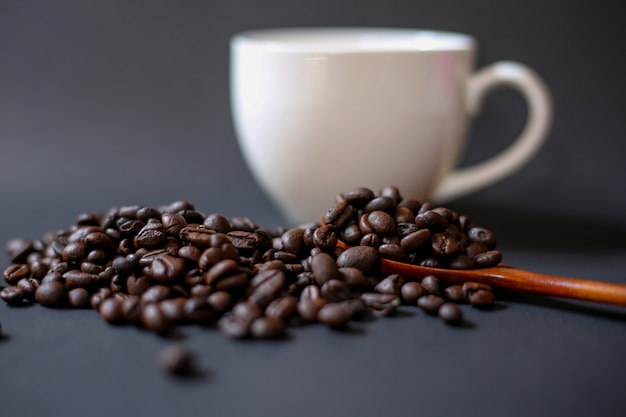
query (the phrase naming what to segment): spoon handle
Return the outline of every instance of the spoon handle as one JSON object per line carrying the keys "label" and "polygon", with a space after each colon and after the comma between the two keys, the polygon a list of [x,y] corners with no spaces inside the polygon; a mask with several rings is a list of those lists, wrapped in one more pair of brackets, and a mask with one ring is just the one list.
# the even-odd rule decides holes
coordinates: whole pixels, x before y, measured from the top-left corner
{"label": "spoon handle", "polygon": [[528,271],[506,266],[473,270],[457,270],[434,268],[425,268],[383,259],[380,266],[381,271],[388,274],[397,273],[409,279],[421,278],[427,275],[434,275],[443,280],[452,283],[461,284],[469,281],[483,283],[504,290],[523,293],[583,300],[616,305],[626,306],[626,285],[573,278],[562,277]]}

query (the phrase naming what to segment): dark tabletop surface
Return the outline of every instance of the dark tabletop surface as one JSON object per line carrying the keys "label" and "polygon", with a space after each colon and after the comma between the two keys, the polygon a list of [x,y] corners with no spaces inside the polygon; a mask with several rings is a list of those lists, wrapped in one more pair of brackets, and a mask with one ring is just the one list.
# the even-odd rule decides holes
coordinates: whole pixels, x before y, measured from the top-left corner
{"label": "dark tabletop surface", "polygon": [[[36,2],[0,1],[0,241],[17,237],[36,238],[51,230],[69,227],[79,213],[129,204],[162,205],[180,199],[192,200],[201,212],[250,217],[269,229],[286,222],[254,182],[240,155],[232,131],[228,95],[228,38],[240,30],[272,26],[327,25],[422,27],[471,33],[480,40],[478,67],[503,58],[521,61],[538,70],[552,90],[556,116],[547,144],[523,170],[492,187],[446,205],[494,231],[507,264],[539,272],[626,284],[626,130],[624,126],[626,75],[624,5],[617,1],[446,1],[406,2],[399,0],[288,2],[273,0],[261,3],[239,0],[216,5],[211,2]],[[286,341],[274,342],[231,341],[215,330],[187,326],[172,341],[134,328],[107,325],[93,310],[55,310],[36,305],[13,309],[0,302],[0,416],[134,415],[243,416],[405,416],[626,416],[626,308],[535,296],[503,295],[489,312],[463,306],[468,325],[457,329],[409,307],[396,317],[354,324],[347,333],[316,326],[292,328]],[[474,163],[505,147],[516,135],[524,121],[524,104],[516,94],[504,90],[490,95],[476,123],[462,164]],[[179,340],[198,352],[200,375],[183,380],[166,377],[155,364],[158,351]],[[0,260],[2,270],[9,264],[7,257]]]}

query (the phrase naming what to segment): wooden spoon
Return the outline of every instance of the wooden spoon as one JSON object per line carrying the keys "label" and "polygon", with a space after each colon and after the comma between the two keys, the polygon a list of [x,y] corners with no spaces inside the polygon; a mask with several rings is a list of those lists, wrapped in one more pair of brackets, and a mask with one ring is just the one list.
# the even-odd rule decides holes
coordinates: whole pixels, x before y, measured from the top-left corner
{"label": "wooden spoon", "polygon": [[[537,273],[511,267],[501,264],[496,267],[470,270],[448,269],[425,267],[384,259],[380,259],[380,271],[386,274],[400,274],[406,279],[420,279],[428,275],[433,275],[444,281],[455,284],[462,284],[466,282],[475,282],[487,284],[500,289],[514,292],[559,297],[626,306],[626,285],[573,278],[569,278]],[[351,246],[339,241],[337,246],[347,248]]]}

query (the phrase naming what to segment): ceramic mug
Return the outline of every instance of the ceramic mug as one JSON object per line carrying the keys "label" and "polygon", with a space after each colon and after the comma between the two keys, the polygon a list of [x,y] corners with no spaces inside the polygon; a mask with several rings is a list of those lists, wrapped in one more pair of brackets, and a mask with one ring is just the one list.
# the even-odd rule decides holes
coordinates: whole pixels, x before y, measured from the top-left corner
{"label": "ceramic mug", "polygon": [[[389,185],[396,185],[404,196],[436,202],[443,202],[470,193],[508,176],[523,166],[544,143],[551,121],[551,99],[545,84],[535,72],[523,64],[508,61],[496,62],[475,73],[476,40],[468,35],[448,32],[385,28],[279,28],[244,32],[231,38],[231,102],[234,127],[245,160],[260,185],[293,224],[317,221],[334,202],[337,194],[358,187],[367,187],[375,191]],[[499,86],[510,86],[522,93],[528,108],[527,122],[520,135],[507,149],[479,164],[465,168],[454,169],[464,148],[470,119],[479,112],[481,103],[487,92]]]}

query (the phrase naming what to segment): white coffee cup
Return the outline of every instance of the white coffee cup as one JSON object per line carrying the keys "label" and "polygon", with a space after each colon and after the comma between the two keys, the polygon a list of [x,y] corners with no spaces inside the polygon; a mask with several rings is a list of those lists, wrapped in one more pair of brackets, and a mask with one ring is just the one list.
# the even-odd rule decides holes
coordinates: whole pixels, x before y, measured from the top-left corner
{"label": "white coffee cup", "polygon": [[[545,140],[551,121],[551,99],[545,84],[533,70],[520,63],[501,61],[475,72],[474,65],[477,43],[472,36],[448,32],[384,28],[281,28],[243,32],[231,38],[231,101],[234,126],[242,153],[251,171],[262,187],[293,224],[316,221],[334,204],[336,194],[364,186],[375,191],[389,185],[397,186],[405,197],[442,202],[470,193],[504,178],[520,168],[532,157]],[[508,86],[518,90],[526,100],[528,111],[527,122],[519,137],[505,150],[485,161],[467,168],[454,169],[464,148],[471,117],[477,114],[486,92],[498,86]]]}

